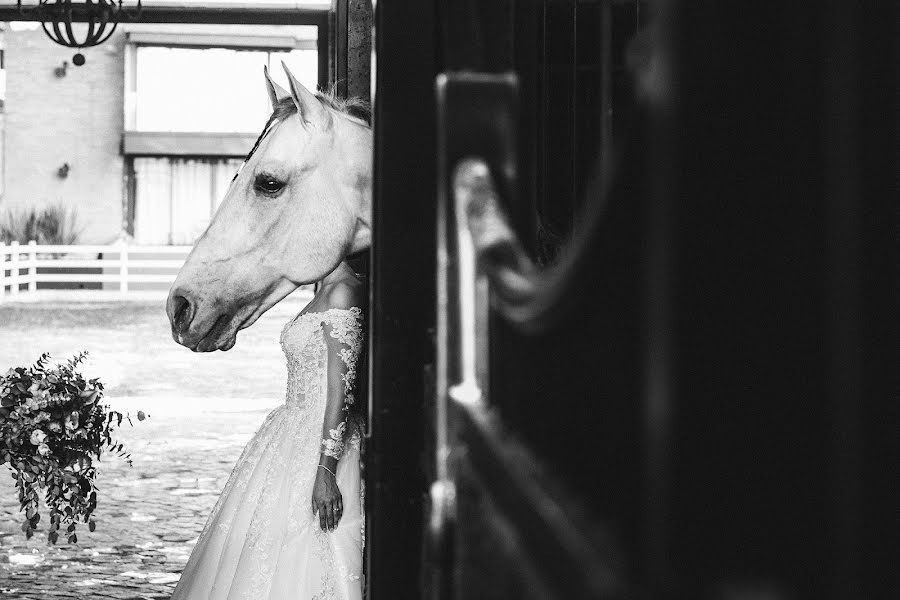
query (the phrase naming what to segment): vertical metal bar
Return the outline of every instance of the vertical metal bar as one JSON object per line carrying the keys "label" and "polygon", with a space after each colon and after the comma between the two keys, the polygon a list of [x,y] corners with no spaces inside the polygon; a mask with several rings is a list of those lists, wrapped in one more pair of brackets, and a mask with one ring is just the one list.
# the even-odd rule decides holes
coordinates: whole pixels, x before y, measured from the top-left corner
{"label": "vertical metal bar", "polygon": [[829,409],[834,416],[831,437],[831,459],[833,467],[830,484],[833,499],[831,508],[836,540],[836,561],[842,567],[831,571],[833,597],[849,600],[866,596],[861,587],[860,533],[862,529],[859,471],[863,461],[861,454],[861,420],[860,407],[864,406],[861,355],[862,342],[860,277],[861,247],[859,164],[860,140],[859,107],[857,98],[858,55],[857,46],[860,33],[860,16],[853,4],[836,0],[826,3],[822,10],[826,25],[826,50],[829,54],[824,113],[828,116],[825,129],[825,168],[828,236],[827,315],[829,378]]}
{"label": "vertical metal bar", "polygon": [[[448,243],[449,230],[453,222],[451,218],[452,202],[447,193],[447,167],[441,163],[438,174],[436,239],[437,243],[435,366],[435,391],[436,395],[434,432],[435,438],[435,476],[437,480],[444,480],[448,478],[446,455],[449,451],[447,407],[449,387],[449,369],[450,351],[449,347],[451,258]],[[443,121],[446,104],[445,95],[447,77],[442,73],[436,79],[438,122]],[[443,126],[438,131],[438,148],[446,148],[447,143]]]}
{"label": "vertical metal bar", "polygon": [[[580,125],[578,111],[578,74],[579,70],[578,53],[578,39],[577,35],[579,0],[572,0],[571,45],[571,106],[571,179],[572,183],[571,200],[573,209],[578,206],[579,182],[579,153],[578,149]],[[571,228],[576,217],[576,210],[570,210],[569,227]]]}
{"label": "vertical metal bar", "polygon": [[[648,152],[651,182],[648,188],[649,196],[646,216],[647,254],[643,286],[646,323],[644,352],[645,368],[645,386],[643,399],[646,467],[644,475],[645,501],[640,544],[642,569],[648,596],[665,600],[673,595],[670,558],[671,482],[672,431],[674,415],[673,296],[673,266],[676,259],[673,228],[674,204],[672,189],[673,174],[671,157],[675,148],[669,121],[657,117],[653,121]],[[611,149],[612,119],[610,114],[603,125],[607,137],[604,151]],[[609,1],[604,19],[610,37],[612,30],[612,11]],[[604,73],[612,68],[612,57],[604,57]]]}
{"label": "vertical metal bar", "polygon": [[[450,598],[453,592],[453,541],[456,516],[456,487],[450,467],[451,450],[449,405],[451,401],[466,403],[480,402],[483,398],[482,386],[487,379],[487,373],[479,380],[478,364],[479,356],[478,322],[484,321],[488,307],[486,294],[479,292],[479,280],[467,209],[474,193],[484,191],[484,186],[474,189],[471,185],[490,180],[489,168],[482,160],[465,160],[451,173],[451,165],[442,160],[438,192],[437,235],[437,271],[435,451],[435,479],[430,488],[429,555],[432,579],[429,584],[430,597],[434,599]],[[446,106],[444,94],[447,78],[442,74],[437,81],[439,114]],[[450,334],[451,329],[458,334],[458,346]],[[448,143],[443,135],[440,143]],[[444,115],[438,115],[442,123]]]}
{"label": "vertical metal bar", "polygon": [[644,567],[649,597],[664,599],[670,594],[669,567],[667,560],[668,545],[670,446],[670,433],[672,413],[671,318],[671,285],[669,273],[672,249],[670,238],[670,200],[661,189],[666,178],[664,173],[656,172],[654,181],[655,189],[654,200],[648,210],[648,254],[645,284],[647,340],[645,354],[646,365],[645,418],[647,469],[645,476],[646,500],[643,535]]}
{"label": "vertical metal bar", "polygon": [[[427,575],[426,592],[430,600],[440,600],[451,597],[452,582],[450,565],[445,564],[446,558],[448,526],[447,499],[451,483],[448,465],[450,450],[448,409],[451,353],[450,348],[451,307],[450,293],[453,265],[448,240],[453,223],[451,216],[452,200],[448,197],[443,164],[439,168],[437,185],[436,236],[437,247],[435,352],[435,381],[433,479],[429,492],[429,513],[426,551]],[[445,75],[439,75],[436,81],[438,122],[442,122],[445,106],[444,95],[446,80]],[[446,148],[446,143],[443,128],[438,129],[438,148]]]}
{"label": "vertical metal bar", "polygon": [[[604,179],[609,171],[608,165],[611,158],[613,113],[612,98],[612,71],[613,67],[612,60],[612,0],[603,0],[602,4],[601,25],[601,101],[600,154],[602,163],[601,174]],[[600,189],[608,189],[607,181],[602,181]]]}
{"label": "vertical metal bar", "polygon": [[331,56],[333,63],[334,78],[333,83],[339,97],[346,97],[348,92],[348,30],[349,26],[348,11],[348,0],[332,0],[332,31]]}
{"label": "vertical metal bar", "polygon": [[459,164],[453,174],[453,192],[450,210],[453,216],[453,230],[456,242],[456,289],[452,292],[457,300],[454,304],[457,313],[448,321],[459,331],[458,366],[456,381],[449,390],[450,396],[458,401],[469,403],[481,401],[483,397],[482,390],[483,382],[478,380],[478,338],[477,325],[479,318],[486,311],[486,306],[479,306],[478,282],[479,278],[476,265],[475,250],[470,230],[467,209],[474,193],[488,191],[480,188],[472,189],[472,183],[490,182],[490,171],[485,161],[478,159],[466,159]]}
{"label": "vertical metal bar", "polygon": [[325,13],[319,20],[317,27],[317,31],[318,85],[320,89],[326,89],[332,79],[332,75],[329,68],[330,62],[329,58],[331,53],[330,30],[330,22],[329,13]]}
{"label": "vertical metal bar", "polygon": [[547,46],[548,46],[548,0],[542,0],[541,25],[541,81],[539,89],[539,104],[538,109],[542,135],[541,142],[537,149],[539,154],[538,161],[540,177],[537,206],[542,208],[546,203],[549,192],[548,179],[548,169],[547,144],[550,133],[548,126],[549,100],[549,67]]}

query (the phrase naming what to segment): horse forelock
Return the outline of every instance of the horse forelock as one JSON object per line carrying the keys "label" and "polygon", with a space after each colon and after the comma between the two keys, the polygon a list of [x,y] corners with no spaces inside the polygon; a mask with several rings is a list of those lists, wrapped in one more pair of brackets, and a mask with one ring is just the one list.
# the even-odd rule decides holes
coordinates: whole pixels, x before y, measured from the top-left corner
{"label": "horse forelock", "polygon": [[357,97],[340,98],[336,95],[336,91],[333,86],[329,91],[325,92],[320,91],[316,93],[316,97],[325,105],[335,111],[345,116],[359,121],[368,126],[371,126],[371,107],[369,102],[361,98]]}
{"label": "horse forelock", "polygon": [[[369,102],[361,98],[355,97],[341,98],[337,96],[334,86],[327,91],[317,91],[314,96],[327,108],[351,120],[367,126],[371,126],[371,108]],[[291,97],[286,97],[278,101],[273,109],[273,116],[282,119],[297,113],[297,108]]]}

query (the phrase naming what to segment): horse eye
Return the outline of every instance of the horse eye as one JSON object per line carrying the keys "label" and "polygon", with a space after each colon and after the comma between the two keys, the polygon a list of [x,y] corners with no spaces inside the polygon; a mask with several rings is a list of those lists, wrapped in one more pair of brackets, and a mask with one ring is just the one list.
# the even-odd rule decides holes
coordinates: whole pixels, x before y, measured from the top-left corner
{"label": "horse eye", "polygon": [[259,191],[268,194],[274,194],[280,191],[284,187],[284,183],[271,176],[264,176],[256,177],[255,186]]}

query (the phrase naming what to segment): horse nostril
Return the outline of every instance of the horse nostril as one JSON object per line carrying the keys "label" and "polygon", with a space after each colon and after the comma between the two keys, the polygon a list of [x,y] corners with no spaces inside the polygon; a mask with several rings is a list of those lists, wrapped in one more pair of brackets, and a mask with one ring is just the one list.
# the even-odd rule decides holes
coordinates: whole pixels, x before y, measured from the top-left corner
{"label": "horse nostril", "polygon": [[177,330],[183,330],[189,325],[193,315],[193,311],[190,301],[182,295],[177,295],[172,298],[172,318],[173,324]]}

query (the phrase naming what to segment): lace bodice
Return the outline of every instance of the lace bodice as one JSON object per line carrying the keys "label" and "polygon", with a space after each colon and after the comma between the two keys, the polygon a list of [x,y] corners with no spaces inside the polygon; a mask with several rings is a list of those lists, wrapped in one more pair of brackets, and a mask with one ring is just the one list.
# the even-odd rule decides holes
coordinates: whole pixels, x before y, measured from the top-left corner
{"label": "lace bodice", "polygon": [[286,396],[286,403],[290,406],[303,406],[310,397],[319,398],[325,393],[327,356],[327,347],[323,326],[327,324],[332,328],[331,335],[347,347],[341,349],[340,355],[346,366],[347,372],[343,379],[345,397],[349,403],[353,402],[352,392],[358,358],[362,345],[363,337],[361,320],[362,316],[361,309],[354,307],[348,309],[330,309],[325,311],[301,313],[284,325],[279,341],[286,356],[288,373]]}
{"label": "lace bodice", "polygon": [[[346,414],[353,403],[357,364],[363,341],[362,312],[357,306],[347,309],[331,309],[324,311],[302,313],[286,324],[281,335],[281,344],[286,356],[288,369],[286,403],[290,407],[307,407],[314,403],[330,404],[326,409],[323,442],[323,453],[339,459],[348,433]],[[329,392],[329,371],[337,375],[331,386],[338,388]],[[329,358],[333,361],[339,360],[341,364],[329,368]],[[338,402],[329,402],[329,396],[338,395]]]}

